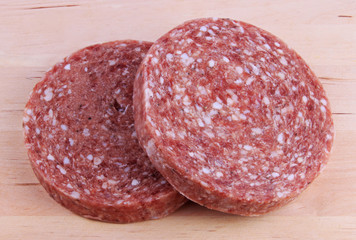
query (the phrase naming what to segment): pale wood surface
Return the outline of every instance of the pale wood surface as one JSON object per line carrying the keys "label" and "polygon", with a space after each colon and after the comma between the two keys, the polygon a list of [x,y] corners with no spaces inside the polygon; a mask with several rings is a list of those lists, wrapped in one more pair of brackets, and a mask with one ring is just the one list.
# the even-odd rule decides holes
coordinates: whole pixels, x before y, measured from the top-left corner
{"label": "pale wood surface", "polygon": [[[97,239],[101,238],[120,239],[278,239],[356,239],[356,34],[356,0],[253,1],[214,1],[204,0],[194,1],[182,0],[178,1],[148,0],[126,1],[80,1],[0,0],[0,193],[0,239]],[[47,69],[68,54],[90,44],[119,39],[137,39],[153,41],[170,29],[188,19],[207,16],[228,17],[249,22],[270,31],[284,40],[299,52],[320,78],[331,102],[336,129],[336,138],[332,155],[326,170],[299,198],[281,209],[261,217],[249,218],[228,215],[208,210],[192,203],[186,205],[169,217],[159,220],[125,225],[101,223],[78,217],[54,202],[39,184],[30,167],[23,144],[21,123],[23,109],[29,93]]]}

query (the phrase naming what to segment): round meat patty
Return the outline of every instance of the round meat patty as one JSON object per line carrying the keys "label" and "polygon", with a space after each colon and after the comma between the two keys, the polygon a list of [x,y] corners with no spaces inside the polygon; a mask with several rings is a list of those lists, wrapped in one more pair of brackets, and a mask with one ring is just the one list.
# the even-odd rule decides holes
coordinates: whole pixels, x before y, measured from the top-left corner
{"label": "round meat patty", "polygon": [[175,28],[156,41],[150,49],[137,74],[134,86],[134,108],[135,126],[139,140],[154,165],[175,188],[188,198],[206,207],[224,212],[248,216],[263,214],[287,203],[303,191],[317,176],[326,164],[332,145],[334,132],[329,103],[322,86],[315,75],[299,55],[274,35],[247,23],[226,19],[210,18],[191,20]]}
{"label": "round meat patty", "polygon": [[104,221],[124,223],[161,218],[171,213],[185,203],[186,199],[175,190],[171,186],[152,165],[147,156],[138,144],[134,124],[132,105],[133,82],[138,67],[152,43],[127,40],[106,43],[91,46],[78,51],[53,67],[35,87],[25,108],[24,123],[25,142],[32,167],[38,179],[51,196],[58,202],[75,213],[88,218]]}

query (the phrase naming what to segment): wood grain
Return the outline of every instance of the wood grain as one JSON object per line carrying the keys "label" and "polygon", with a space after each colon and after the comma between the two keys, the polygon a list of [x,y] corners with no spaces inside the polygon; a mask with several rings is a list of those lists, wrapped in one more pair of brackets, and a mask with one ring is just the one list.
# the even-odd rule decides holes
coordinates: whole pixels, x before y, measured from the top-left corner
{"label": "wood grain", "polygon": [[[285,239],[356,239],[356,32],[356,0],[272,1],[244,0],[240,1],[226,0],[222,1],[188,0],[172,1],[156,0],[117,1],[113,0],[51,1],[1,0],[0,5],[0,200],[0,239],[135,239]],[[263,28],[280,37],[300,53],[319,77],[331,102],[336,131],[336,139],[328,166],[318,179],[296,200],[281,209],[261,217],[248,218],[228,215],[206,209],[191,202],[170,216],[160,220],[124,225],[103,223],[92,221],[76,216],[53,201],[39,184],[30,167],[23,144],[22,129],[22,111],[32,88],[40,80],[47,69],[68,54],[90,44],[120,39],[137,39],[153,41],[173,27],[189,19],[209,16],[228,17],[245,21]]]}

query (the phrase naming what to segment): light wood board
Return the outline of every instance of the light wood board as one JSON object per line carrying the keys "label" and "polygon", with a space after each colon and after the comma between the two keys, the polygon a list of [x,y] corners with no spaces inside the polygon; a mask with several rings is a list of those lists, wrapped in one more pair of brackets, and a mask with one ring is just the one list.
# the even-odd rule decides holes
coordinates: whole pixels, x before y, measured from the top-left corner
{"label": "light wood board", "polygon": [[[0,0],[0,7],[0,239],[187,239],[356,239],[356,34],[356,1],[352,0],[252,1],[212,1],[206,0],[190,1],[186,0],[174,1],[155,0],[117,1],[112,0],[52,1]],[[310,65],[321,80],[331,102],[336,131],[333,153],[326,169],[301,196],[287,206],[264,216],[251,218],[228,215],[203,208],[193,203],[189,203],[170,216],[164,219],[124,225],[103,223],[80,218],[53,201],[39,184],[32,171],[23,145],[22,126],[22,112],[30,91],[36,82],[40,81],[45,71],[62,58],[74,51],[91,44],[120,39],[154,40],[175,26],[189,19],[208,16],[225,17],[246,21],[265,29],[280,37],[298,52]]]}

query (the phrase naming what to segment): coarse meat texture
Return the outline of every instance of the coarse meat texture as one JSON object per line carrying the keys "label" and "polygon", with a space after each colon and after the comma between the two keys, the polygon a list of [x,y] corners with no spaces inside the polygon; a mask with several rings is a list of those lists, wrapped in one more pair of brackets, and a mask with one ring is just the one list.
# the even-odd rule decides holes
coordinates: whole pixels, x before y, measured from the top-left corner
{"label": "coarse meat texture", "polygon": [[138,67],[152,43],[127,40],[94,45],[78,51],[54,66],[34,88],[26,107],[23,121],[26,146],[32,167],[39,181],[54,199],[73,212],[87,218],[103,221],[125,223],[161,218],[171,213],[185,203],[186,199],[175,190],[171,186],[153,166],[139,144],[135,132],[132,106],[133,82]]}
{"label": "coarse meat texture", "polygon": [[153,44],[138,71],[134,86],[134,108],[135,126],[141,146],[143,146],[154,165],[175,188],[188,198],[206,207],[224,212],[249,216],[264,214],[285,204],[300,194],[318,175],[325,166],[332,147],[334,132],[329,103],[320,81],[299,55],[274,35],[250,24],[228,19],[208,18],[188,21],[165,34]]}

